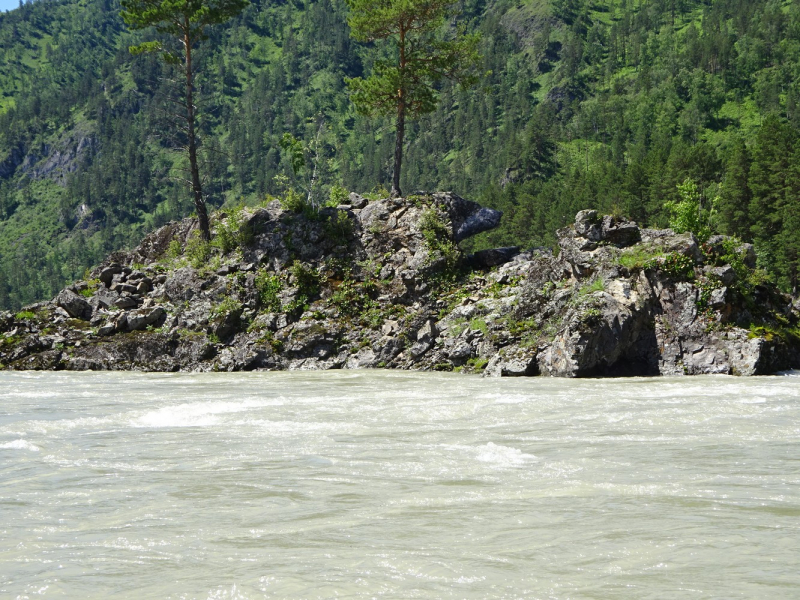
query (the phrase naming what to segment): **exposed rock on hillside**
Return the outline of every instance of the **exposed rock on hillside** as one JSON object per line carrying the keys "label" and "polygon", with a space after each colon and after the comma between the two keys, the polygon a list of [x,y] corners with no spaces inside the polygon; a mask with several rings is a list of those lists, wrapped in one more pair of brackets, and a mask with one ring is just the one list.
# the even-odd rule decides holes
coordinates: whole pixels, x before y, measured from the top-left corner
{"label": "exposed rock on hillside", "polygon": [[718,235],[702,246],[692,235],[640,228],[631,221],[582,210],[574,224],[558,232],[560,251],[499,248],[464,257],[457,242],[498,225],[501,214],[450,194],[419,194],[408,198],[368,200],[352,193],[348,204],[305,214],[285,210],[277,201],[261,208],[216,215],[214,248],[200,242],[192,220],[171,223],[148,236],[135,251],[115,254],[91,273],[91,278],[65,289],[51,302],[37,304],[16,315],[0,314],[0,364],[9,369],[127,370],[131,371],[388,368],[482,372],[490,376],[590,376],[725,373],[755,375],[800,366],[797,309],[755,270],[753,247]]}

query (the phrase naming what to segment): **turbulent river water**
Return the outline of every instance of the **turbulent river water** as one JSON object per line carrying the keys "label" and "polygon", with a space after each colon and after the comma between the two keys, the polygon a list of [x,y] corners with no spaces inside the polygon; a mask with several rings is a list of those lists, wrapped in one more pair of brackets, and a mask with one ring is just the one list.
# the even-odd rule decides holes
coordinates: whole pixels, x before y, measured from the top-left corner
{"label": "turbulent river water", "polygon": [[800,372],[769,378],[712,377],[597,380],[493,380],[445,374],[340,371],[321,373],[206,374],[126,374],[0,373],[0,598],[594,598],[800,598]]}

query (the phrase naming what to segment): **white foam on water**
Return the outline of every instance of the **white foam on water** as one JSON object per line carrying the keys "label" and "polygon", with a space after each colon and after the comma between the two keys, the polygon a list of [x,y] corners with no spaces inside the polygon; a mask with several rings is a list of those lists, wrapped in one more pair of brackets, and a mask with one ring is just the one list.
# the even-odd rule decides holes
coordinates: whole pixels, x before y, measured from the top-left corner
{"label": "white foam on water", "polygon": [[39,452],[41,448],[23,439],[18,439],[11,442],[0,444],[0,449],[21,450],[27,450],[33,452]]}
{"label": "white foam on water", "polygon": [[[95,598],[102,589],[138,589],[142,597],[203,600],[327,597],[367,598],[656,597],[738,597],[795,600],[800,586],[793,533],[800,499],[800,471],[793,462],[800,438],[800,372],[783,377],[616,380],[492,380],[447,375],[376,371],[359,373],[136,375],[101,374],[37,376],[0,372],[0,395],[8,396],[0,426],[0,492],[12,512],[0,513],[1,548],[9,555],[0,578],[1,597],[52,595]],[[24,392],[59,390],[59,399],[18,401],[17,387]],[[35,440],[41,452],[28,455]]]}
{"label": "white foam on water", "polygon": [[530,395],[516,394],[518,395],[494,395],[496,404],[518,404],[528,402],[532,399]]}
{"label": "white foam on water", "polygon": [[774,374],[777,376],[792,377],[800,377],[800,370],[790,370],[786,371],[782,371]]}
{"label": "white foam on water", "polygon": [[502,466],[518,466],[530,461],[539,460],[535,455],[523,453],[520,449],[495,444],[490,442],[485,445],[478,447],[477,460],[482,462],[493,463]]}
{"label": "white foam on water", "polygon": [[216,425],[220,422],[220,416],[230,414],[245,412],[267,406],[275,405],[277,401],[261,401],[247,400],[238,402],[228,401],[221,401],[185,404],[170,406],[150,411],[132,421],[131,426],[136,427],[159,428],[180,427],[206,427]]}

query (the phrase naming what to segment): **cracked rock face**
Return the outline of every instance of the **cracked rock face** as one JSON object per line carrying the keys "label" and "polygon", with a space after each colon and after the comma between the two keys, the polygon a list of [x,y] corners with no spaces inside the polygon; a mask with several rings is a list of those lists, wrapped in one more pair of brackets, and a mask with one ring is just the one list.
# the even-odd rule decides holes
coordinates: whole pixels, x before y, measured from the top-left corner
{"label": "cracked rock face", "polygon": [[226,254],[214,249],[200,262],[189,254],[173,256],[175,243],[184,250],[197,224],[191,219],[168,224],[147,237],[133,252],[114,254],[92,272],[90,280],[63,289],[53,301],[35,304],[18,314],[0,313],[0,366],[12,369],[190,371],[300,370],[381,368],[457,371],[503,377],[544,376],[570,377],[717,374],[757,375],[800,366],[799,342],[792,333],[800,324],[799,306],[770,286],[750,282],[748,273],[725,262],[726,252],[734,246],[742,264],[754,267],[752,247],[717,235],[701,248],[693,235],[639,228],[635,222],[589,210],[579,212],[573,225],[558,231],[558,255],[546,249],[495,248],[464,256],[456,244],[466,237],[497,226],[501,213],[448,193],[418,194],[408,198],[367,199],[354,193],[339,209],[327,208],[311,218],[283,209],[278,202],[244,212],[234,228],[224,213],[214,216],[213,227],[249,232],[248,239]]}

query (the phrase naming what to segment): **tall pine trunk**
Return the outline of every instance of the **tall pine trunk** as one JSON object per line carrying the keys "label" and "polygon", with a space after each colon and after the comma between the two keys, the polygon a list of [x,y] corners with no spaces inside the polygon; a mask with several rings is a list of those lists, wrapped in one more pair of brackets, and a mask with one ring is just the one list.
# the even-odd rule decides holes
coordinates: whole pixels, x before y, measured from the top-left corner
{"label": "tall pine trunk", "polygon": [[185,66],[186,84],[186,109],[188,145],[192,189],[195,208],[198,216],[201,233],[204,240],[208,241],[211,239],[209,221],[206,206],[203,196],[199,172],[197,156],[197,143],[195,129],[195,118],[193,100],[193,73],[191,47],[191,41],[187,32],[184,37],[186,56]]}
{"label": "tall pine trunk", "polygon": [[396,141],[394,157],[394,163],[393,180],[391,193],[393,197],[400,197],[402,194],[400,186],[400,178],[402,165],[405,122],[405,107],[402,101],[398,105],[398,109],[396,123]]}
{"label": "tall pine trunk", "polygon": [[396,141],[394,157],[394,163],[393,180],[391,193],[392,197],[398,197],[402,196],[400,185],[400,181],[402,165],[404,136],[405,130],[405,112],[406,107],[405,86],[405,71],[407,66],[406,53],[406,30],[401,23],[399,34],[399,45],[398,43],[399,54],[400,88],[396,91],[398,96],[396,126]]}

